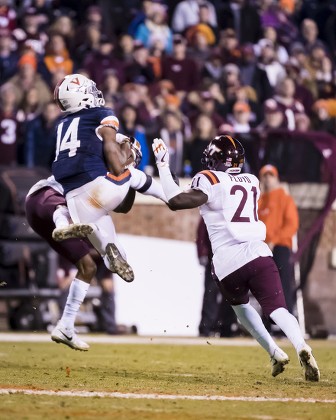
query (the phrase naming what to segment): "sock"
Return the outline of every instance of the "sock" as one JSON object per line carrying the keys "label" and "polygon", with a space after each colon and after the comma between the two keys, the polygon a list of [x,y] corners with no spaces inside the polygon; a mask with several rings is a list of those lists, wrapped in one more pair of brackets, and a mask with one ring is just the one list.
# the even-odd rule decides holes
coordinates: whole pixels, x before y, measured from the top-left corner
{"label": "sock", "polygon": [[69,292],[64,310],[60,321],[62,325],[66,328],[70,329],[74,329],[75,320],[78,312],[82,303],[83,302],[89,288],[90,284],[83,281],[75,278],[70,285]]}
{"label": "sock", "polygon": [[54,211],[53,216],[53,220],[55,224],[56,228],[62,228],[67,227],[71,223],[71,219],[68,208],[65,206],[61,206]]}
{"label": "sock", "polygon": [[297,352],[303,349],[302,348],[307,346],[299,326],[297,319],[286,309],[281,307],[277,309],[270,314],[271,319],[277,324],[286,335],[291,342]]}
{"label": "sock", "polygon": [[270,335],[264,325],[261,318],[256,310],[254,309],[250,303],[239,305],[233,305],[232,307],[236,314],[238,319],[241,323],[246,329],[258,342],[269,354],[272,358],[276,349],[281,352],[283,351],[279,348]]}

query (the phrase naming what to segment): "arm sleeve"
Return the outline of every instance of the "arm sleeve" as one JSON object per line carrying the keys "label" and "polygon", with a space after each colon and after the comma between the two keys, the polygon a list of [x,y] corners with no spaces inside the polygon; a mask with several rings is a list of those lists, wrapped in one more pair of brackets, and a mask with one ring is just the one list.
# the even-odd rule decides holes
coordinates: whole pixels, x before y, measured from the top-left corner
{"label": "arm sleeve", "polygon": [[161,184],[151,177],[143,172],[137,169],[130,167],[130,171],[132,175],[131,180],[131,187],[137,191],[145,195],[150,195],[156,198],[160,199],[166,203],[168,202],[165,194]]}
{"label": "arm sleeve", "polygon": [[164,192],[168,201],[177,195],[178,195],[184,191],[175,183],[175,182],[172,176],[169,166],[161,168],[161,167],[158,168],[160,179],[162,186]]}

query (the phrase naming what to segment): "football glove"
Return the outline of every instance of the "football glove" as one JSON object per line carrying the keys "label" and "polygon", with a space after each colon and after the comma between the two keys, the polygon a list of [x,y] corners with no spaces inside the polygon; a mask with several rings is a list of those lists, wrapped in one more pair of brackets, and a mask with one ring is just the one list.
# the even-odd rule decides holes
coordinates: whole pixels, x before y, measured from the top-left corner
{"label": "football glove", "polygon": [[169,154],[168,149],[163,140],[159,138],[155,138],[152,143],[152,147],[156,161],[156,164],[158,168],[170,167],[169,166]]}
{"label": "football glove", "polygon": [[142,154],[140,142],[134,137],[129,137],[130,142],[131,146],[131,151],[133,155],[134,159],[133,165],[136,169],[138,167],[140,163],[142,158]]}

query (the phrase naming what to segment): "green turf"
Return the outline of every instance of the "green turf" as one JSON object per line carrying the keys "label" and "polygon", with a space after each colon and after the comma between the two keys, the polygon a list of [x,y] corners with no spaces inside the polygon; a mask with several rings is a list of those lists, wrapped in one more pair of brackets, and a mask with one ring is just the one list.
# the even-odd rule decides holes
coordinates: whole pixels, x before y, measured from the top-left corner
{"label": "green turf", "polygon": [[[212,395],[279,398],[289,398],[336,399],[336,341],[310,341],[321,370],[321,382],[308,384],[304,379],[294,350],[287,345],[281,345],[292,359],[284,373],[276,378],[271,377],[268,356],[261,348],[253,346],[241,347],[226,347],[213,345],[203,346],[116,344],[92,344],[89,353],[76,352],[64,346],[53,343],[0,343],[0,388],[97,391],[132,393],[149,393],[187,395]],[[88,398],[72,397],[15,395],[0,395],[0,419],[63,419],[70,418],[93,419],[97,418],[132,419],[266,419],[336,419],[336,404],[283,402],[200,401],[172,400],[133,400],[92,397]]]}

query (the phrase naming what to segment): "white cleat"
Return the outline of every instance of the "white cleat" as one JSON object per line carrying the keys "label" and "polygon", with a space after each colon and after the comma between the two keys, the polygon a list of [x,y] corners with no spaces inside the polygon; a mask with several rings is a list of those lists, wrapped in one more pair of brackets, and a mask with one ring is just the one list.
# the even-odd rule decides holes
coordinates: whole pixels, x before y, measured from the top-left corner
{"label": "white cleat", "polygon": [[281,373],[285,370],[285,365],[289,363],[289,358],[287,354],[281,350],[277,350],[277,348],[274,352],[273,356],[271,358],[272,371],[271,372],[273,377],[275,377]]}
{"label": "white cleat", "polygon": [[303,348],[298,354],[299,359],[300,363],[304,370],[305,380],[308,381],[318,382],[320,379],[320,374],[318,366],[316,361],[312,353],[312,352],[311,348],[307,346],[307,347]]}
{"label": "white cleat", "polygon": [[51,340],[57,343],[62,343],[75,350],[85,351],[89,351],[88,350],[90,346],[85,342],[78,337],[73,329],[69,329],[62,326],[58,324],[53,330],[51,333]]}
{"label": "white cleat", "polygon": [[110,265],[110,270],[114,273],[118,274],[121,278],[127,282],[132,282],[134,279],[134,273],[132,268],[127,262],[121,255],[118,249],[115,244],[109,243],[106,247],[105,251]]}
{"label": "white cleat", "polygon": [[88,224],[77,223],[75,224],[70,224],[69,226],[62,228],[56,228],[53,230],[52,237],[57,242],[72,238],[84,238],[91,234],[93,232],[93,228],[92,226]]}

